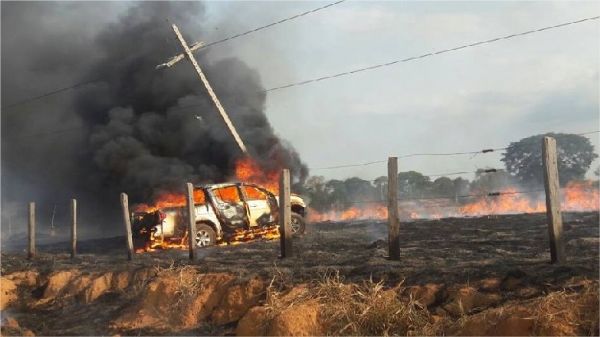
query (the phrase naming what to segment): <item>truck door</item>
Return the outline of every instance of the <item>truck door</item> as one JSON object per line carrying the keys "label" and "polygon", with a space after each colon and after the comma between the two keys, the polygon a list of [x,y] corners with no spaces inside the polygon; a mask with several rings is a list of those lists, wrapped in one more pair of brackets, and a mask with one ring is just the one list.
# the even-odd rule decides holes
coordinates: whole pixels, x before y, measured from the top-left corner
{"label": "truck door", "polygon": [[251,227],[258,226],[264,226],[273,222],[273,218],[269,201],[269,196],[263,191],[253,186],[243,185],[242,187],[243,193],[249,212],[249,222]]}
{"label": "truck door", "polygon": [[224,187],[212,189],[212,194],[214,198],[217,213],[222,223],[224,229],[228,229],[231,231],[237,229],[244,229],[248,227],[249,223],[245,207],[237,186],[227,186]]}

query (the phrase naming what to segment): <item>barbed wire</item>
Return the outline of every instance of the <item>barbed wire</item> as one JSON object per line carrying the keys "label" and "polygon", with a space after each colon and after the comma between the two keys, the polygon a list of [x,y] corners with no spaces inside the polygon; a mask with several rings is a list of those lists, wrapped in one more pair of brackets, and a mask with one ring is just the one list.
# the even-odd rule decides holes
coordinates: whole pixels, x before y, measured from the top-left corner
{"label": "barbed wire", "polygon": [[[400,155],[396,157],[400,159],[404,158],[408,158],[422,156],[450,156],[475,154],[484,153],[489,153],[497,151],[505,150],[508,148],[504,147],[505,148],[490,148],[477,151],[460,152],[440,153],[416,153],[414,154]],[[324,170],[344,168],[354,167],[365,166],[387,162],[387,160],[381,160],[377,161],[374,161],[363,163],[347,164],[332,166],[325,167],[309,168],[309,170]]]}
{"label": "barbed wire", "polygon": [[[444,195],[421,197],[410,197],[398,198],[398,202],[407,201],[432,200],[445,199],[452,199],[459,198],[457,199],[471,198],[478,198],[497,197],[505,195],[530,194],[543,192],[546,190],[540,189],[536,190],[520,191],[500,191],[484,193],[475,194],[453,195]],[[346,201],[342,203],[349,204],[374,203],[387,203],[387,200],[357,200],[353,201]]]}
{"label": "barbed wire", "polygon": [[[427,174],[412,170],[411,171],[401,172],[400,173],[412,172],[416,172],[425,177],[443,177],[456,175],[467,174],[471,174],[473,173],[478,174],[496,173],[500,171],[502,171],[502,169],[489,168],[487,169],[478,169],[475,171],[467,171],[451,172],[445,173]],[[365,181],[374,182],[378,181],[380,177],[377,178],[368,180]]]}
{"label": "barbed wire", "polygon": [[516,37],[522,36],[567,26],[592,20],[596,20],[600,18],[600,16],[596,16],[578,20],[540,28],[527,31],[494,38],[463,45],[457,47],[445,49],[416,56],[406,58],[385,63],[378,64],[339,73],[301,81],[270,88],[265,90],[266,92],[270,92],[297,86],[300,86],[312,83],[344,76],[352,75],[358,73],[371,70],[420,59],[449,52],[455,51],[467,48],[509,39]]}

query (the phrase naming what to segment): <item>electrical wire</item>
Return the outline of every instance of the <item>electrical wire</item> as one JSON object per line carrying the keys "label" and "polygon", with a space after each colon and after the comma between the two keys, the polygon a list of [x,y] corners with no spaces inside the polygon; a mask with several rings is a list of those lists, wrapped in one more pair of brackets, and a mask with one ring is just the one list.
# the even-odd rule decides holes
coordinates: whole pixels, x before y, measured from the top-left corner
{"label": "electrical wire", "polygon": [[345,76],[351,75],[362,72],[390,66],[411,61],[455,51],[467,48],[509,39],[553,29],[559,28],[592,20],[596,20],[600,18],[600,16],[595,16],[582,19],[576,21],[572,21],[551,26],[548,26],[519,33],[512,34],[504,36],[476,42],[455,47],[406,58],[385,63],[377,64],[344,72],[324,76],[283,85],[270,88],[265,90],[266,92],[270,92],[297,86],[301,86],[307,84],[335,78]]}

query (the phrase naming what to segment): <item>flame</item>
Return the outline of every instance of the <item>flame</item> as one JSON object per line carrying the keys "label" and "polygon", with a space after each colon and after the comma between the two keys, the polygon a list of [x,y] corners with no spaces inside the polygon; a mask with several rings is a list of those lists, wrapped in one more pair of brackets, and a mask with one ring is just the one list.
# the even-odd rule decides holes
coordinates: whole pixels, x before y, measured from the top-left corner
{"label": "flame", "polygon": [[[237,161],[235,165],[235,179],[244,182],[254,183],[265,188],[273,193],[278,194],[278,181],[279,175],[278,171],[264,172],[256,162],[249,157],[246,157]],[[186,206],[186,195],[181,193],[165,192],[156,197],[153,204],[139,204],[134,206],[133,210],[137,212],[152,212],[164,208]],[[232,187],[219,190],[223,200],[230,202],[239,202],[240,200],[236,188]],[[200,190],[196,189],[194,192],[194,200],[195,204],[205,204],[205,194]]]}
{"label": "flame", "polygon": [[[280,238],[279,227],[278,225],[266,227],[254,228],[247,230],[237,230],[233,235],[229,237],[228,241],[219,242],[217,246],[235,245],[260,239],[267,240],[274,240]],[[154,252],[154,251],[170,249],[188,250],[189,247],[187,233],[184,237],[178,240],[176,239],[167,239],[163,240],[160,238],[151,237],[151,241],[147,243],[145,247],[137,248],[134,253]]]}
{"label": "flame", "polygon": [[[445,217],[458,217],[526,213],[540,213],[546,211],[544,191],[534,195],[517,193],[517,188],[508,188],[500,192],[507,193],[496,196],[482,197],[465,205],[449,204],[449,199],[436,199],[428,202],[414,203],[400,201],[399,206],[400,218],[405,220],[410,219],[439,219]],[[568,183],[566,187],[561,190],[561,210],[569,212],[582,211],[600,211],[600,191],[596,182],[590,181],[574,181]],[[308,220],[312,222],[360,220],[368,219],[383,220],[387,219],[387,207],[382,204],[373,204],[359,207],[351,207],[344,210],[320,212],[310,209],[308,215]]]}
{"label": "flame", "polygon": [[563,198],[562,209],[566,211],[596,211],[600,209],[600,191],[597,184],[591,181],[573,181],[568,183],[563,193]]}
{"label": "flame", "polygon": [[[235,164],[235,179],[239,181],[250,183],[254,183],[265,188],[273,193],[278,194],[278,181],[279,175],[278,171],[263,171],[258,164],[249,157],[238,160]],[[279,238],[278,226],[271,226],[238,231],[229,237],[228,241],[220,243],[218,245],[237,244],[261,238],[269,240]],[[184,207],[186,204],[186,195],[181,193],[175,193],[165,192],[156,197],[153,204],[137,204],[133,209],[137,212],[154,212],[163,208],[176,207]],[[153,251],[161,249],[188,249],[188,245],[187,236],[179,240],[164,239],[151,236],[151,240],[145,246],[136,250],[137,253]],[[215,192],[219,194],[220,199],[230,203],[237,203],[241,202],[240,196],[236,186],[217,189]],[[205,204],[205,196],[202,190],[194,189],[194,204]],[[252,189],[245,192],[252,192]]]}
{"label": "flame", "polygon": [[275,225],[275,226],[252,228],[249,230],[238,230],[229,238],[228,242],[223,242],[219,245],[236,245],[245,242],[261,239],[269,240],[278,239],[280,236],[279,230],[279,226]]}
{"label": "flame", "polygon": [[[185,206],[187,202],[185,194],[165,192],[160,194],[155,198],[155,202],[151,205],[147,204],[138,204],[133,207],[135,212],[152,212],[161,209],[171,207],[180,207]],[[194,204],[205,204],[205,196],[202,190],[194,189]]]}
{"label": "flame", "polygon": [[263,187],[273,193],[278,195],[279,184],[278,180],[279,178],[279,174],[278,170],[265,172],[260,167],[256,162],[249,157],[245,157],[245,158],[238,160],[235,165],[235,176],[238,181],[257,184]]}
{"label": "flame", "polygon": [[518,191],[514,188],[509,188],[501,192],[504,193],[513,193],[498,196],[488,197],[483,197],[458,209],[458,213],[463,216],[477,216],[493,214],[505,214],[528,213],[537,213],[545,211],[545,202],[541,200],[532,200],[524,194],[514,194]]}
{"label": "flame", "polygon": [[367,207],[351,207],[345,210],[339,211],[334,211],[318,212],[312,209],[309,209],[307,218],[309,222],[338,221],[358,220],[373,219],[387,219],[388,215],[388,211],[387,206],[378,204]]}

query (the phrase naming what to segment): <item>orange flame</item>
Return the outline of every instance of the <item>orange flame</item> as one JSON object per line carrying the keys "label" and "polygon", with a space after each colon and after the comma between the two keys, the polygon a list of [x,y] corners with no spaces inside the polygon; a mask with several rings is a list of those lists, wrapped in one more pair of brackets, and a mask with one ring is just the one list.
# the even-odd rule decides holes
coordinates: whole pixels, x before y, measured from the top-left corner
{"label": "orange flame", "polygon": [[[177,193],[164,192],[155,198],[155,202],[151,205],[145,204],[138,204],[133,207],[134,211],[139,212],[152,212],[161,209],[171,207],[178,207],[185,206],[187,202],[185,194]],[[205,196],[202,190],[194,189],[194,204],[205,204]]]}
{"label": "orange flame", "polygon": [[235,165],[235,175],[236,179],[242,182],[253,183],[261,186],[273,193],[278,194],[279,182],[278,184],[279,174],[278,170],[267,172],[263,171],[257,163],[249,157],[245,157],[245,158],[238,160]]}
{"label": "orange flame", "polygon": [[512,187],[501,192],[503,193],[514,193],[490,197],[483,197],[458,209],[458,214],[465,216],[478,216],[492,214],[504,214],[527,213],[537,213],[545,211],[545,202],[540,200],[534,201],[524,194],[513,194],[518,191]]}
{"label": "orange flame", "polygon": [[[450,205],[441,201],[446,199],[440,199],[438,203],[426,204],[405,203],[401,201],[399,205],[401,219],[439,219],[445,217],[455,217],[526,213],[538,213],[546,211],[545,200],[543,192],[532,198],[527,194],[519,194],[515,188],[509,188],[502,191],[502,193],[510,193],[497,196],[483,197],[465,205],[459,206],[454,204]],[[597,185],[590,181],[581,181],[579,182],[569,182],[565,188],[561,190],[562,201],[561,209],[568,212],[581,211],[600,211],[600,192]],[[329,211],[321,213],[311,209],[308,214],[308,219],[313,222],[330,221],[341,221],[370,219],[383,220],[387,219],[387,207],[381,204],[375,204],[362,207],[352,207],[339,211]]]}
{"label": "orange flame", "polygon": [[312,209],[308,211],[308,222],[336,221],[361,220],[370,219],[387,219],[388,215],[388,211],[387,206],[378,204],[379,205],[372,205],[368,207],[351,207],[345,210],[339,211],[329,211],[320,213]]}
{"label": "orange flame", "polygon": [[566,211],[596,211],[600,209],[600,192],[597,183],[595,184],[591,181],[574,181],[568,183],[563,193],[563,198],[562,209]]}

